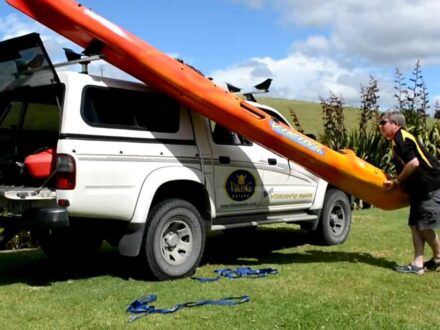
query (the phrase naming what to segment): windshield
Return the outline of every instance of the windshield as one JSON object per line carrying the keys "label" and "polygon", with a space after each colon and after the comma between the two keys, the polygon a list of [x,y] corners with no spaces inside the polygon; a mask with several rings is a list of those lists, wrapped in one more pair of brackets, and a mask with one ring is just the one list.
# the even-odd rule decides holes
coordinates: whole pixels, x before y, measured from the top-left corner
{"label": "windshield", "polygon": [[35,33],[4,41],[0,43],[0,92],[14,90],[20,87],[27,86],[47,85],[59,81],[54,69],[40,38],[38,34]]}

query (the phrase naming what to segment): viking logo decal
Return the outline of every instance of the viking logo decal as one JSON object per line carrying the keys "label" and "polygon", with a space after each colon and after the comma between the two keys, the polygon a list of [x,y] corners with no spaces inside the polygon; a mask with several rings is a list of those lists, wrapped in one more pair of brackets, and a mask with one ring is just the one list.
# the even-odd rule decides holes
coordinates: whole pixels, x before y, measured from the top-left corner
{"label": "viking logo decal", "polygon": [[255,179],[253,175],[249,172],[244,170],[237,170],[232,173],[228,178],[226,182],[226,190],[230,198],[236,201],[243,201],[248,199],[254,194],[255,190]]}

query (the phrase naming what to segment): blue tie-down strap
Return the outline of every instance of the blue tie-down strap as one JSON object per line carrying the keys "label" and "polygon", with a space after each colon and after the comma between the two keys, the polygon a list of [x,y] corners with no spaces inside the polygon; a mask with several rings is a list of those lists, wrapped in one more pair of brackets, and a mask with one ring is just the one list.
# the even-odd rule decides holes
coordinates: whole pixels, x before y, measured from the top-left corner
{"label": "blue tie-down strap", "polygon": [[217,269],[213,271],[217,274],[217,277],[210,278],[206,277],[192,277],[192,278],[201,282],[211,282],[216,281],[223,277],[226,277],[230,279],[235,279],[245,277],[249,277],[256,278],[265,277],[271,274],[276,274],[278,273],[277,269],[271,268],[253,269],[249,267],[239,267],[235,269]]}
{"label": "blue tie-down strap", "polygon": [[167,309],[165,308],[156,308],[153,306],[148,305],[157,300],[157,296],[153,294],[138,299],[132,302],[127,308],[127,312],[133,314],[128,321],[132,322],[136,320],[141,317],[151,314],[157,313],[162,314],[166,314],[173,313],[185,307],[194,307],[204,305],[235,305],[250,301],[250,297],[246,295],[237,297],[228,297],[217,300],[202,300],[194,302],[190,302],[179,304],[177,304],[173,307]]}

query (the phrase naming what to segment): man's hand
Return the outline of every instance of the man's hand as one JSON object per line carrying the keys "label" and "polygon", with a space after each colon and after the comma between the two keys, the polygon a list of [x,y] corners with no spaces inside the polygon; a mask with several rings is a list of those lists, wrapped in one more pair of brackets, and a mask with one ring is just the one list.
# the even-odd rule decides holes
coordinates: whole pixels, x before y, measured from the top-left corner
{"label": "man's hand", "polygon": [[397,179],[389,179],[384,182],[384,186],[386,190],[390,190],[394,188],[399,182],[398,183]]}

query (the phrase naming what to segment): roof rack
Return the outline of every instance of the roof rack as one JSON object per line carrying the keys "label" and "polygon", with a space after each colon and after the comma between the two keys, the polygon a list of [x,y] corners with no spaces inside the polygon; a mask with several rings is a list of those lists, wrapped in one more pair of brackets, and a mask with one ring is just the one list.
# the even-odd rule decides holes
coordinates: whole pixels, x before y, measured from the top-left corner
{"label": "roof rack", "polygon": [[91,62],[103,59],[105,58],[105,56],[100,54],[101,55],[95,55],[81,58],[73,60],[55,64],[53,65],[54,67],[55,68],[67,66],[75,64],[81,64],[81,73],[86,74],[88,74],[88,66]]}
{"label": "roof rack", "polygon": [[[273,79],[269,78],[253,87],[257,90],[242,92],[247,101],[250,101],[257,102],[253,94],[263,93],[267,93],[269,92],[269,88]],[[226,83],[228,91],[232,93],[238,93],[242,91],[242,89],[233,85]]]}

